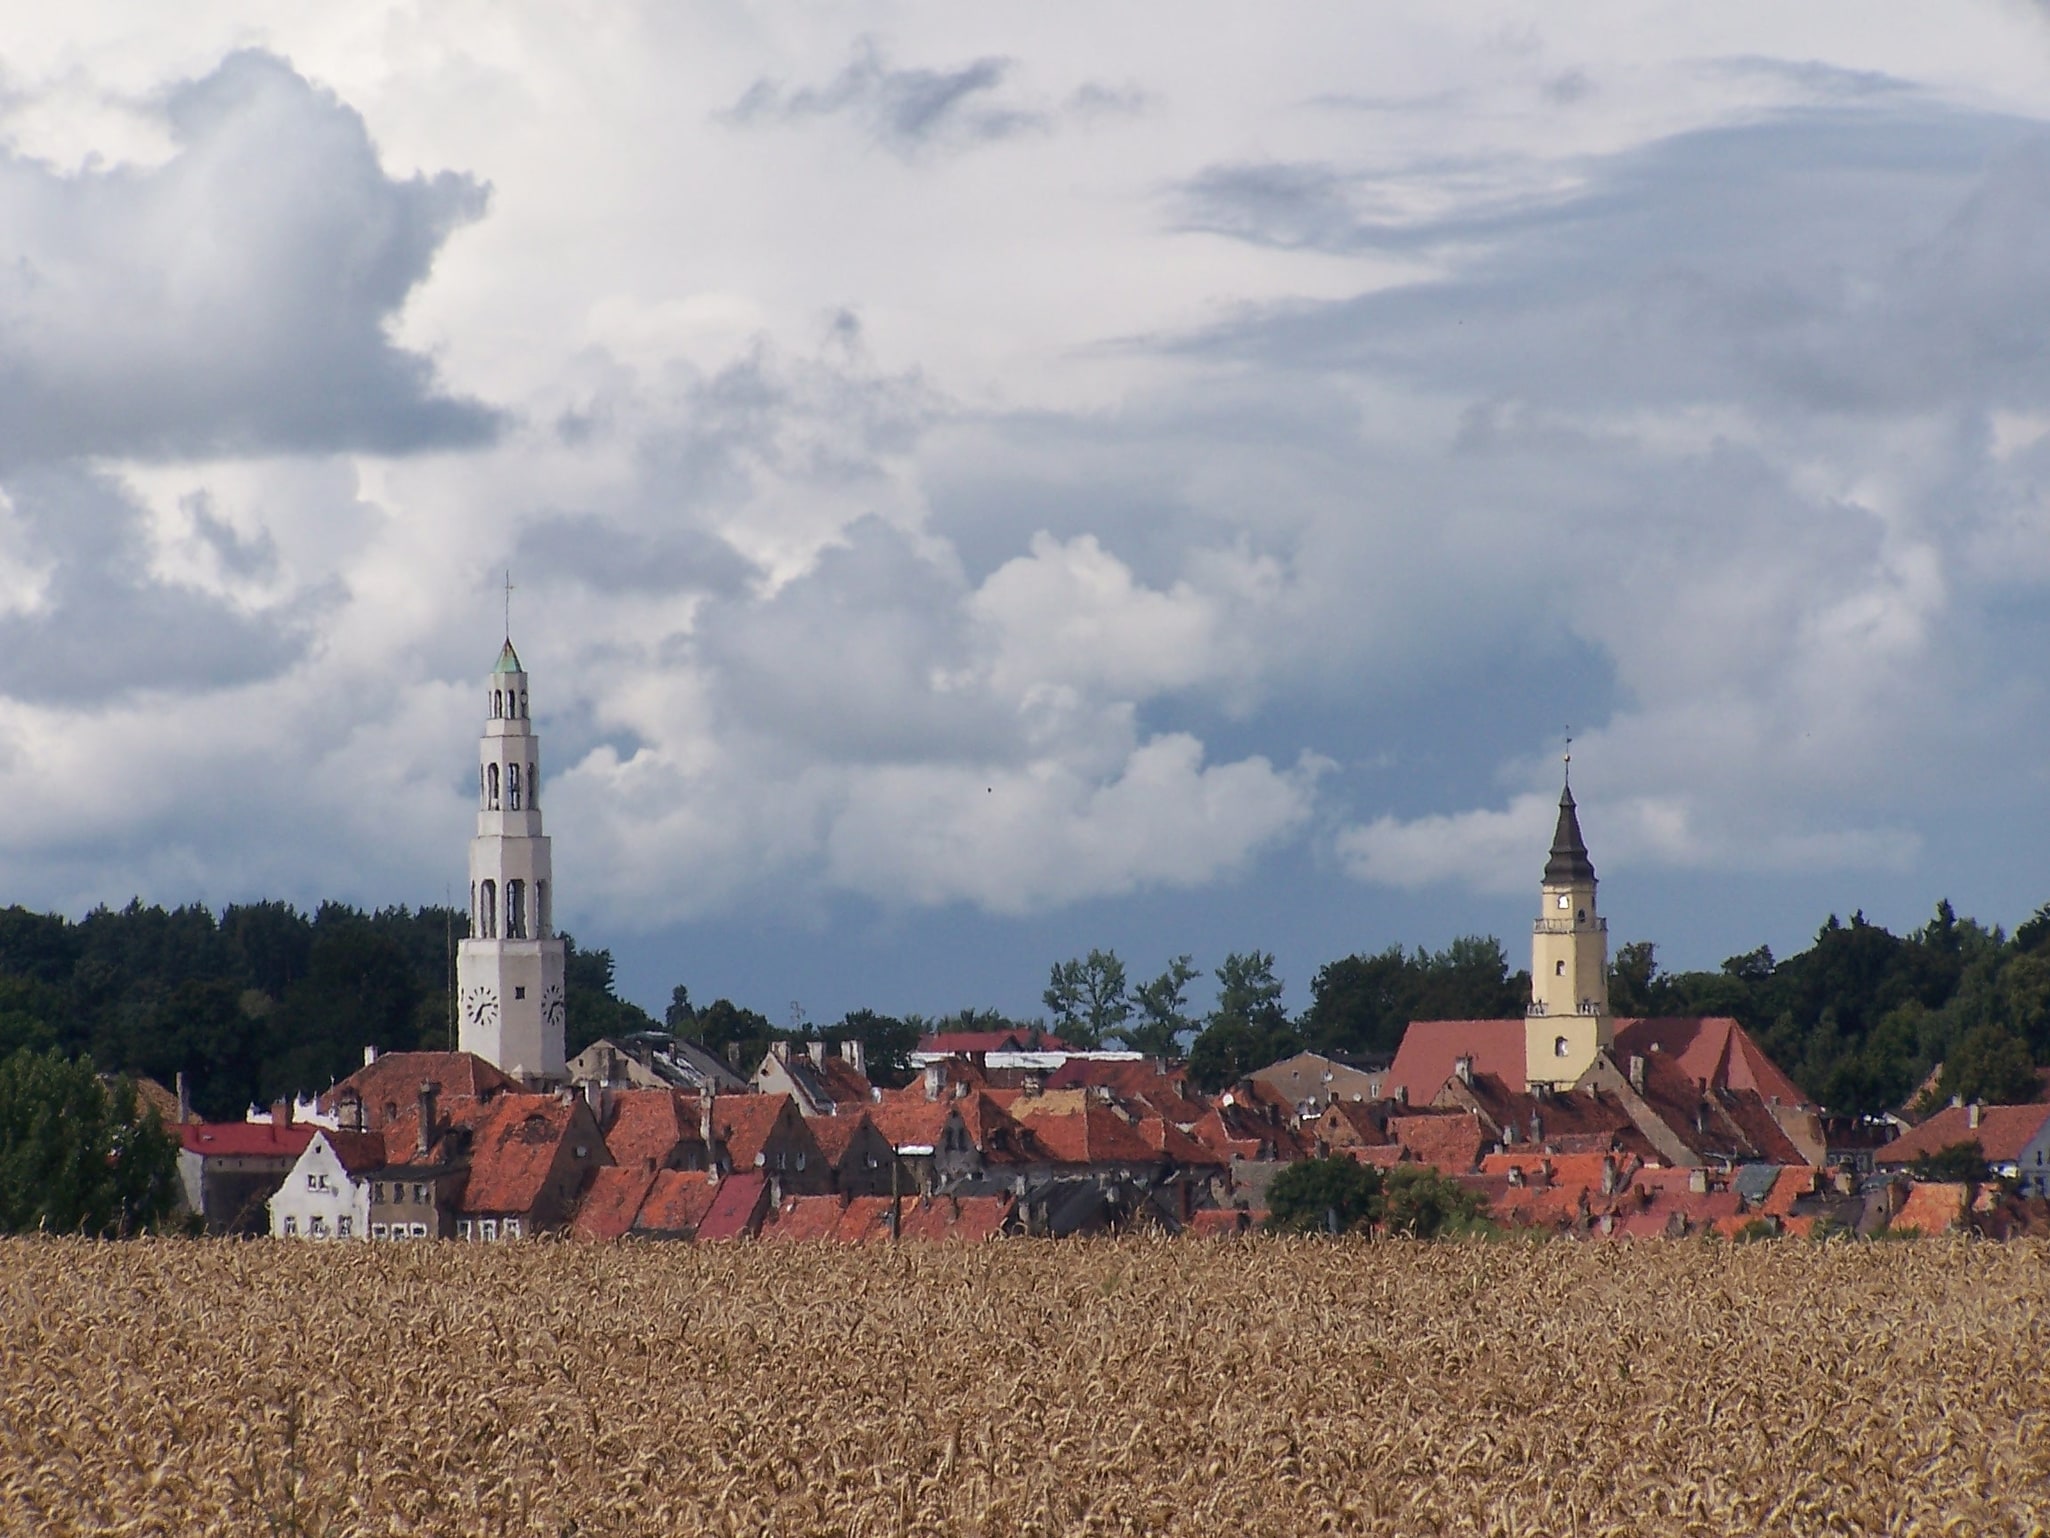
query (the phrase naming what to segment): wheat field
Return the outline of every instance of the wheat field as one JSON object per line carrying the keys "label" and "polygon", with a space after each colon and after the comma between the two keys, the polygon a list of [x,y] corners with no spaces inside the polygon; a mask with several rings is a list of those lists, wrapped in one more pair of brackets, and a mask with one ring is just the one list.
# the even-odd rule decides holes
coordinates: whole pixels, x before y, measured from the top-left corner
{"label": "wheat field", "polygon": [[0,1242],[0,1532],[21,1533],[767,1534],[1362,1533],[1486,1534],[2031,1533],[2050,1523],[2050,1249],[2025,1243],[1524,1245],[1131,1240],[948,1247],[298,1245],[260,1242]]}

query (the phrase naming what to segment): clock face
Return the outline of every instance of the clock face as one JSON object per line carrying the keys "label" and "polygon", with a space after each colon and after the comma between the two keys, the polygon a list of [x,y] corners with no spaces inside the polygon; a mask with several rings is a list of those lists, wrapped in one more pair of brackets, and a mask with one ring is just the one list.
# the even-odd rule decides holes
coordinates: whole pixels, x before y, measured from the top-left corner
{"label": "clock face", "polygon": [[566,1012],[563,988],[557,984],[550,984],[543,993],[542,1010],[545,1020],[552,1026],[562,1026],[565,1020]]}
{"label": "clock face", "polygon": [[476,1024],[485,1024],[495,1019],[498,1012],[498,1002],[495,990],[485,984],[470,989],[464,996],[462,1004],[465,1015]]}

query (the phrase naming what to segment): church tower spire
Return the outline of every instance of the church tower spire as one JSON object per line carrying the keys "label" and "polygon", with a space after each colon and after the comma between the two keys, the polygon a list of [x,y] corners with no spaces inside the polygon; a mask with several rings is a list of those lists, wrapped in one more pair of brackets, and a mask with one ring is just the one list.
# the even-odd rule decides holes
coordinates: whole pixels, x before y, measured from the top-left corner
{"label": "church tower spire", "polygon": [[1569,780],[1562,791],[1554,838],[1541,883],[1540,911],[1534,926],[1532,961],[1532,998],[1526,1015],[1526,1081],[1531,1085],[1572,1086],[1613,1042],[1614,1028],[1608,998],[1606,921],[1596,911],[1597,878],[1582,834]]}
{"label": "church tower spire", "polygon": [[534,1086],[558,1083],[565,1077],[565,946],[553,931],[551,849],[540,817],[540,746],[531,724],[527,675],[508,635],[487,686],[485,730],[480,740],[477,826],[470,850],[470,935],[458,948],[459,1046]]}

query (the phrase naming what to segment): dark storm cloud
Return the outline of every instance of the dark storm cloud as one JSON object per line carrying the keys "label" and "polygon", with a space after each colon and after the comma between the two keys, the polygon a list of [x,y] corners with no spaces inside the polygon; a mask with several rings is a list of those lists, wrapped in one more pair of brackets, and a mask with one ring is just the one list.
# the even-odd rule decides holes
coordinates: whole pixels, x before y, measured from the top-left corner
{"label": "dark storm cloud", "polygon": [[429,360],[394,346],[386,329],[451,232],[482,214],[487,190],[457,173],[397,180],[385,175],[361,117],[271,55],[245,51],[171,92],[161,107],[176,150],[163,165],[64,172],[15,154],[0,161],[0,460],[364,449],[392,453],[488,441],[497,428],[492,410],[441,392]]}
{"label": "dark storm cloud", "polygon": [[1331,171],[1213,169],[1185,189],[1192,205],[1210,210],[1206,227],[1262,243],[1344,250],[1399,244],[1474,250],[1448,278],[1330,302],[1297,303],[1252,311],[1181,345],[1287,367],[1369,369],[1437,387],[1584,405],[1768,400],[1824,412],[1912,410],[1964,400],[2039,402],[2050,388],[2050,186],[2050,138],[2039,124],[1987,115],[1824,112],[1681,136],[1592,168],[1584,191],[1534,207],[1410,223],[1397,232],[1343,212],[1360,182]]}
{"label": "dark storm cloud", "polygon": [[[9,480],[10,518],[26,561],[49,571],[41,600],[31,611],[0,616],[0,694],[30,701],[93,704],[133,691],[202,692],[251,682],[281,674],[304,654],[318,603],[301,603],[295,621],[270,613],[247,614],[208,594],[163,582],[151,574],[142,512],[106,479],[82,469],[27,469]],[[216,522],[201,528],[201,537],[216,550],[260,563],[267,559],[262,540],[250,545]]]}

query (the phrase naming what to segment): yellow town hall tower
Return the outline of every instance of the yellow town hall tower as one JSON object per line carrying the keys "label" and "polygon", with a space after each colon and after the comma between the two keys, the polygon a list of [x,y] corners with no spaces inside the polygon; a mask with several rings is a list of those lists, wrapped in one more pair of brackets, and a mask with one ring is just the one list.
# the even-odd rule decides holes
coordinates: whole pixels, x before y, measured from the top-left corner
{"label": "yellow town hall tower", "polygon": [[1541,909],[1533,927],[1532,992],[1525,1023],[1526,1082],[1570,1088],[1615,1038],[1608,996],[1606,921],[1597,914],[1595,874],[1580,828],[1569,782],[1562,792],[1555,835],[1541,885]]}

